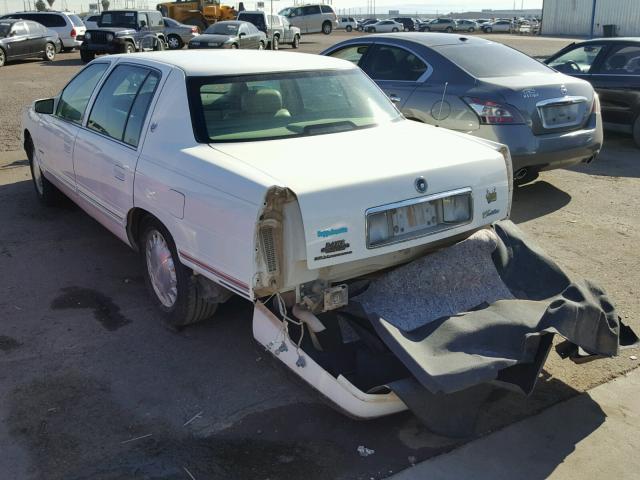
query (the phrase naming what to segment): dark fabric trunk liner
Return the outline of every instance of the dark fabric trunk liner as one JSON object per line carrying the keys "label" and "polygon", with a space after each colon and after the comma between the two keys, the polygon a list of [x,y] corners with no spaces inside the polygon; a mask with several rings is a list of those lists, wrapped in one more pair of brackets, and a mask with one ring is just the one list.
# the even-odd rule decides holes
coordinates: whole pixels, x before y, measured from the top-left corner
{"label": "dark fabric trunk liner", "polygon": [[[487,249],[487,231],[443,251],[403,266],[373,281],[368,290],[354,299],[348,310],[351,315],[368,318],[382,340],[402,362],[420,384],[433,394],[451,394],[488,382],[496,382],[527,394],[533,389],[538,374],[550,349],[552,334],[557,333],[589,353],[606,356],[618,354],[620,322],[613,306],[602,289],[587,281],[571,281],[555,262],[525,239],[521,231],[510,221],[494,224],[493,244]],[[454,270],[473,285],[457,285],[424,289],[421,285],[436,285],[448,266],[444,255],[448,255]],[[468,274],[463,271],[469,263],[485,266]],[[475,304],[469,305],[469,298],[450,298],[468,294]],[[466,307],[459,312],[449,312],[460,304]],[[414,299],[407,305],[403,300],[412,294]],[[434,318],[440,312],[448,310],[448,315]],[[383,302],[375,302],[382,295],[387,297]],[[479,237],[482,245],[472,245]],[[462,261],[460,255],[473,256]],[[408,285],[416,285],[410,292]]]}

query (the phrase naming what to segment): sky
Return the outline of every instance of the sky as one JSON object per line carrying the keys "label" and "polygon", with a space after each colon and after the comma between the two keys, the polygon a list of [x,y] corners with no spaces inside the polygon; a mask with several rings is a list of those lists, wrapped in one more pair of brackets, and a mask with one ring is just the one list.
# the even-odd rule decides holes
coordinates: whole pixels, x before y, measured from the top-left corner
{"label": "sky", "polygon": [[[488,9],[512,9],[515,3],[516,8],[542,8],[542,0],[409,0],[404,1],[376,0],[376,13],[387,13],[389,9],[399,10],[408,13],[447,13],[451,11],[462,11]],[[55,0],[53,9],[61,9],[66,6],[69,10],[79,12],[88,10],[88,4],[97,2],[99,0]],[[352,9],[356,12],[365,12],[369,0],[333,0],[332,5],[338,9]],[[34,4],[35,0],[0,0],[0,13],[4,13],[23,10],[23,5]],[[293,4],[293,0],[275,0],[274,9],[280,10]],[[141,4],[145,3],[153,9],[158,0],[136,0]],[[113,8],[119,4],[121,9],[124,5],[125,0],[110,0]],[[244,2],[247,9],[254,8],[255,0],[248,0]],[[224,2],[235,6],[239,2],[235,1]],[[306,0],[298,3],[312,3],[313,0]],[[269,1],[265,0],[265,4]]]}

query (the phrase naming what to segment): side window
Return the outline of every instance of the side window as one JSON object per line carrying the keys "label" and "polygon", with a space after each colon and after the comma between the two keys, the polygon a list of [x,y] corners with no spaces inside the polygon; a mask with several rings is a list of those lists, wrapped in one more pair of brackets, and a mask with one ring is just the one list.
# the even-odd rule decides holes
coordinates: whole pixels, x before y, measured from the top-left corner
{"label": "side window", "polygon": [[28,31],[24,22],[16,22],[13,27],[12,31],[16,36],[20,36],[27,35]]}
{"label": "side window", "polygon": [[334,13],[333,9],[329,6],[327,5],[323,5],[319,8],[321,8],[322,13]]}
{"label": "side window", "polygon": [[164,26],[162,16],[160,12],[150,12],[146,15],[148,15],[150,23],[151,26],[158,27],[162,27]]}
{"label": "side window", "polygon": [[366,45],[357,45],[344,48],[336,51],[330,54],[330,56],[344,60],[347,60],[351,62],[356,65],[358,65],[362,58],[366,53],[369,47]]}
{"label": "side window", "polygon": [[376,47],[373,53],[370,57],[364,70],[369,76],[375,80],[417,81],[427,70],[427,65],[411,52],[400,48],[382,45]]}
{"label": "side window", "polygon": [[136,147],[139,139],[140,133],[148,107],[153,97],[159,78],[158,74],[147,69],[128,65],[122,65],[115,68],[104,83],[93,105],[87,124],[88,128],[117,140],[125,142]]}
{"label": "side window", "polygon": [[312,15],[319,14],[321,13],[320,6],[316,5],[309,5],[311,6],[306,6],[301,8],[302,12],[302,15]]}
{"label": "side window", "polygon": [[56,112],[56,116],[74,123],[80,124],[89,100],[95,87],[102,77],[109,65],[105,63],[97,63],[87,67],[77,75],[74,79],[70,81],[62,92],[59,99]]}
{"label": "side window", "polygon": [[604,45],[586,45],[570,50],[548,64],[550,66],[563,73],[572,74],[584,74],[589,73],[592,66],[602,49]]}
{"label": "side window", "polygon": [[137,18],[137,23],[139,28],[148,27],[149,27],[149,23],[147,17],[147,15],[143,13],[138,13]]}
{"label": "side window", "polygon": [[604,62],[600,67],[596,73],[612,75],[636,75],[640,74],[640,46],[634,45],[629,46],[621,46],[611,51]]}

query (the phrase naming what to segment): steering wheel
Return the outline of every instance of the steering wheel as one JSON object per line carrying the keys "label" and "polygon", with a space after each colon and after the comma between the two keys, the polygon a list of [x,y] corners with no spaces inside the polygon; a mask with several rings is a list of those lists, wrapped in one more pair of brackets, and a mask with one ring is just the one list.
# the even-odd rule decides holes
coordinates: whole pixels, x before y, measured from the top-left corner
{"label": "steering wheel", "polygon": [[582,70],[577,62],[573,61],[574,60],[570,60],[566,62],[565,63],[564,65],[568,67],[573,71],[578,73],[582,73]]}

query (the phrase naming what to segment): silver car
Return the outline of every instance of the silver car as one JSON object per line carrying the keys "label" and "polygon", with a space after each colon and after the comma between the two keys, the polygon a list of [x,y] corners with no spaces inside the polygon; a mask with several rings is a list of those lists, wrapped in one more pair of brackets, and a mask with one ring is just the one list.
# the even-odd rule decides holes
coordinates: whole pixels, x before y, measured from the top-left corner
{"label": "silver car", "polygon": [[184,45],[189,43],[190,40],[199,35],[198,28],[197,26],[183,24],[171,18],[163,17],[163,20],[165,28],[164,33],[169,49],[181,49]]}
{"label": "silver car", "polygon": [[425,25],[422,25],[420,31],[424,31],[429,32],[431,31],[436,32],[445,32],[450,33],[456,30],[456,24],[455,20],[448,18],[439,18],[433,20],[429,23]]}
{"label": "silver car", "polygon": [[455,130],[508,145],[512,156],[516,182],[523,183],[535,179],[539,171],[563,167],[593,160],[599,153],[603,138],[599,99],[589,83],[558,72],[522,53],[504,45],[480,38],[443,34],[405,33],[360,37],[342,42],[327,50],[322,54],[349,60],[358,65],[381,87],[407,118]]}
{"label": "silver car", "polygon": [[455,20],[456,26],[455,30],[458,31],[474,32],[480,30],[480,26],[476,21],[470,20],[461,19],[461,20]]}

